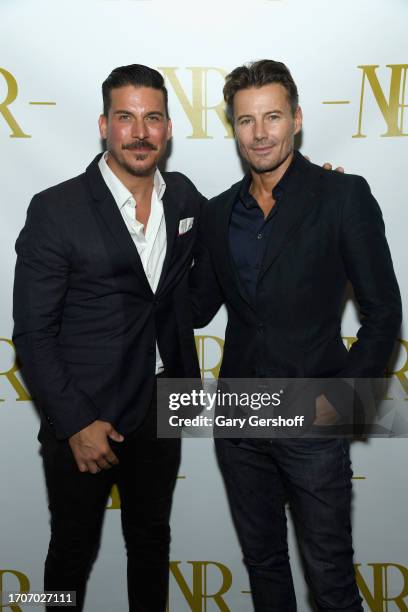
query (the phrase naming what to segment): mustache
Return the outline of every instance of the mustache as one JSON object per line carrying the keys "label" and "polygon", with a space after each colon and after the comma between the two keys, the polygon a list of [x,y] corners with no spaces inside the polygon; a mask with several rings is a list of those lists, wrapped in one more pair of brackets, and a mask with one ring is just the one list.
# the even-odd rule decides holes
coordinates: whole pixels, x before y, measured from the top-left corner
{"label": "mustache", "polygon": [[148,141],[146,140],[135,140],[134,142],[122,145],[122,149],[125,150],[135,150],[146,149],[157,150],[157,147]]}
{"label": "mustache", "polygon": [[273,140],[270,140],[263,138],[259,139],[254,139],[251,146],[253,148],[269,146],[273,146],[277,143]]}

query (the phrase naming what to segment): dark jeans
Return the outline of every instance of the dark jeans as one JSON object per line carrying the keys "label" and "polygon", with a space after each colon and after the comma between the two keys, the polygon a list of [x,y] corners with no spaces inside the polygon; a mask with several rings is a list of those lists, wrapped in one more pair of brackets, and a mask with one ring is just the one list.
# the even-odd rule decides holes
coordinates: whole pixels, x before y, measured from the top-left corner
{"label": "dark jeans", "polygon": [[50,436],[42,436],[42,450],[51,517],[51,537],[45,567],[44,590],[77,591],[77,606],[69,610],[82,611],[87,580],[97,552],[105,508],[113,483],[117,484],[120,492],[122,526],[127,552],[127,567],[129,610],[133,612],[164,612],[166,608],[169,574],[170,513],[172,497],[180,461],[180,439],[156,439],[155,397],[148,416],[140,429],[129,436],[121,443],[110,443],[120,462],[118,466],[93,474],[79,472],[67,441],[57,441]]}
{"label": "dark jeans", "polygon": [[294,612],[297,608],[288,553],[285,502],[289,502],[306,571],[306,577],[318,610],[359,612],[363,610],[355,579],[350,517],[351,493],[351,471],[349,455],[349,441],[342,439],[293,439],[242,440],[237,444],[229,440],[215,439],[218,459],[225,483],[234,521],[249,574],[252,596],[256,612]]}

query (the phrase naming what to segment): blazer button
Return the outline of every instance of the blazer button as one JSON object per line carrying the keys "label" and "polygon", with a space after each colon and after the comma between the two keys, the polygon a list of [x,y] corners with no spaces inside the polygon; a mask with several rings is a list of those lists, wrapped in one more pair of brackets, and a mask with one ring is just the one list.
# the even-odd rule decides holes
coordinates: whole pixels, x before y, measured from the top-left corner
{"label": "blazer button", "polygon": [[262,323],[258,323],[257,326],[257,330],[259,334],[263,333],[264,329],[264,324]]}

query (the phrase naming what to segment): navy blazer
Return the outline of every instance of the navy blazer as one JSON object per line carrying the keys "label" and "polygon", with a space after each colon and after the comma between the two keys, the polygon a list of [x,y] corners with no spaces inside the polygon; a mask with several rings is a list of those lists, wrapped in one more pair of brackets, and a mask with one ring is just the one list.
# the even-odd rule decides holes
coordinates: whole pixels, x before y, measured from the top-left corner
{"label": "navy blazer", "polygon": [[[298,160],[288,180],[271,231],[258,278],[255,299],[249,297],[234,265],[229,246],[229,227],[231,212],[241,187],[241,181],[210,201],[203,216],[198,256],[190,279],[196,327],[204,326],[210,321],[222,303],[226,304],[228,315],[223,359],[220,376],[226,378],[262,376],[304,378],[332,377],[357,378],[382,376],[401,325],[402,312],[400,295],[385,234],[381,211],[366,181],[358,176],[327,171],[311,163],[298,153]],[[361,315],[361,325],[350,351],[346,350],[341,337],[341,321],[348,280],[352,284]]]}
{"label": "navy blazer", "polygon": [[[99,154],[82,175],[37,194],[29,206],[26,223],[16,243],[17,259],[14,290],[14,341],[24,376],[35,401],[45,419],[43,428],[52,428],[57,438],[67,438],[96,419],[108,420],[123,435],[135,430],[143,420],[151,400],[155,381],[156,339],[168,377],[198,377],[199,373],[187,287],[203,197],[185,176],[177,172],[163,173],[166,186],[163,202],[167,236],[167,251],[157,291],[153,293],[146,277],[139,255],[114,199],[98,168]],[[179,221],[192,216],[195,222],[189,231],[179,235]]]}

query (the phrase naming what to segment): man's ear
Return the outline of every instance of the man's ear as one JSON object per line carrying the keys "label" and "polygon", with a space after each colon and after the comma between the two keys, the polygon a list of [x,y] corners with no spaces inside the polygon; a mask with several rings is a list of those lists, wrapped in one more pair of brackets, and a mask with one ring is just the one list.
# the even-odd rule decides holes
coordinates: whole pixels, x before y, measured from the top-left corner
{"label": "man's ear", "polygon": [[107,135],[107,119],[105,115],[101,114],[98,120],[99,129],[101,138],[106,141]]}
{"label": "man's ear", "polygon": [[167,121],[167,140],[170,140],[172,137],[172,122],[170,118]]}
{"label": "man's ear", "polygon": [[294,135],[298,134],[301,130],[302,128],[303,116],[302,111],[300,106],[298,106],[295,111],[294,116],[294,125],[295,123]]}

